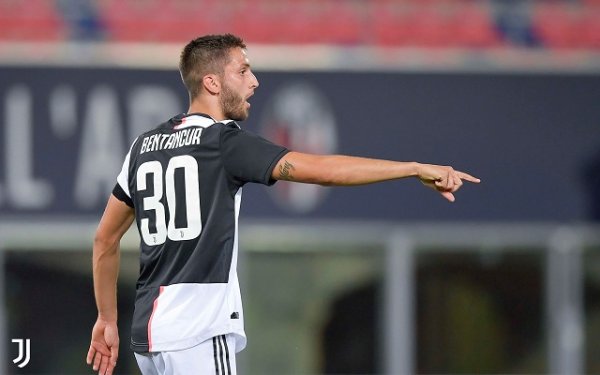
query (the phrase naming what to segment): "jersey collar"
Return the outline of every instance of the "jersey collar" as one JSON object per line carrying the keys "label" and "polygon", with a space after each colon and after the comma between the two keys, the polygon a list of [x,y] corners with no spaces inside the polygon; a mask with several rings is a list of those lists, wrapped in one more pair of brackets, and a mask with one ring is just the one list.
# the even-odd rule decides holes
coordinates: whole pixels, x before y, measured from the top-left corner
{"label": "jersey collar", "polygon": [[[184,113],[179,115],[178,115],[171,119],[173,126],[174,130],[179,130],[185,128],[195,126],[206,128],[218,122],[210,116],[206,114],[202,113],[194,113],[188,114]],[[233,120],[218,121],[221,123],[226,124],[233,121]]]}

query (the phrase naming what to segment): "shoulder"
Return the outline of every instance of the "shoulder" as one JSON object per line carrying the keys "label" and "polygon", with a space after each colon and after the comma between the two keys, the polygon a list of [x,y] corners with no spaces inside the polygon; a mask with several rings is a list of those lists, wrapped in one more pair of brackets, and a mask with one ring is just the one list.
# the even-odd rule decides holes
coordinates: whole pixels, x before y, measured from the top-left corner
{"label": "shoulder", "polygon": [[218,129],[220,136],[221,140],[227,140],[240,138],[244,138],[248,135],[254,134],[244,129],[236,122],[232,120],[228,120],[226,121],[217,122],[212,126]]}
{"label": "shoulder", "polygon": [[242,130],[241,126],[236,122],[233,120],[223,120],[225,121],[216,122],[215,125],[220,126],[222,129],[231,131],[232,130]]}

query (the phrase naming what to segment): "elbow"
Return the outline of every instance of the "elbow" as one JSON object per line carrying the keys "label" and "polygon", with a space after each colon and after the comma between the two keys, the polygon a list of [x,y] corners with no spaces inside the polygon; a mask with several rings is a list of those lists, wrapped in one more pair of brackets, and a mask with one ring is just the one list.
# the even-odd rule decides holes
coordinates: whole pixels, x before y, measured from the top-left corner
{"label": "elbow", "polygon": [[342,181],[332,178],[324,178],[318,182],[316,183],[319,185],[325,187],[340,186],[344,186],[344,184]]}
{"label": "elbow", "polygon": [[326,187],[339,186],[352,186],[357,184],[353,180],[347,177],[333,173],[329,173],[331,174],[322,175],[307,182],[318,185]]}
{"label": "elbow", "polygon": [[342,185],[341,181],[335,175],[331,173],[321,174],[306,178],[298,182],[303,182],[317,185],[326,187]]}
{"label": "elbow", "polygon": [[333,170],[321,175],[317,183],[322,186],[330,187],[333,186],[351,186],[360,184],[352,174],[347,174],[341,173]]}
{"label": "elbow", "polygon": [[100,257],[103,255],[108,255],[112,254],[116,252],[118,248],[118,240],[117,240],[111,236],[108,236],[102,233],[96,233],[93,242],[93,249],[94,255]]}

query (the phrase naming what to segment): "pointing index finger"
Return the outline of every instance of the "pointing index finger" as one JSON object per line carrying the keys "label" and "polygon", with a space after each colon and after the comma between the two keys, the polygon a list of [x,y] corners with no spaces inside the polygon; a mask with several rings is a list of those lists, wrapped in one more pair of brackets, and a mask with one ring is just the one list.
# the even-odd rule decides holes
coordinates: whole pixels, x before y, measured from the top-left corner
{"label": "pointing index finger", "polygon": [[464,172],[458,171],[456,171],[458,176],[462,179],[473,183],[480,183],[481,181],[480,179],[470,175]]}

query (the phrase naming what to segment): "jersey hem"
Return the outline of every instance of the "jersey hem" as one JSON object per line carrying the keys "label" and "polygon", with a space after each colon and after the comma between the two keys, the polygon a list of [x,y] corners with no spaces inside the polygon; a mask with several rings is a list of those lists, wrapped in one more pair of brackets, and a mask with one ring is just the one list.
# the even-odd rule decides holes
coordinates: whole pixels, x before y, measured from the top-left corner
{"label": "jersey hem", "polygon": [[152,351],[148,351],[148,344],[137,343],[131,342],[130,345],[131,349],[136,353],[160,352],[185,350],[193,347],[216,336],[232,334],[236,340],[236,353],[241,351],[246,347],[247,339],[245,333],[242,331],[220,330],[215,330],[208,333],[180,340],[166,342],[152,343]]}

